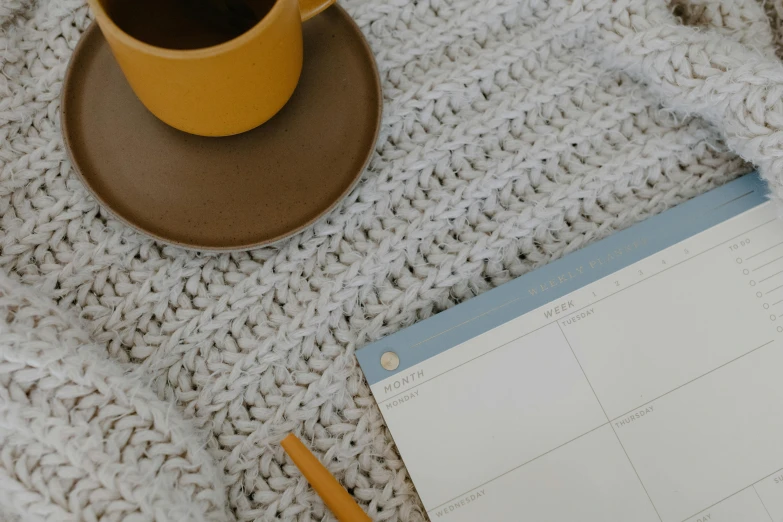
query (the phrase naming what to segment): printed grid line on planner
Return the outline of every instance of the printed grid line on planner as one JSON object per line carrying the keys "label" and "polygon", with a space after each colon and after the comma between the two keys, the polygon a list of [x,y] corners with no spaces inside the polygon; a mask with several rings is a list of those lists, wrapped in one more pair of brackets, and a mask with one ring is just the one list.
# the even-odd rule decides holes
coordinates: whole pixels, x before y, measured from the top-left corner
{"label": "printed grid line on planner", "polygon": [[[431,519],[479,519],[514,502],[521,520],[560,520],[666,522],[783,521],[783,389],[779,371],[783,366],[783,302],[783,231],[770,204],[763,204],[414,366],[401,377],[375,384],[372,388]],[[737,447],[737,441],[754,441],[747,447]]]}

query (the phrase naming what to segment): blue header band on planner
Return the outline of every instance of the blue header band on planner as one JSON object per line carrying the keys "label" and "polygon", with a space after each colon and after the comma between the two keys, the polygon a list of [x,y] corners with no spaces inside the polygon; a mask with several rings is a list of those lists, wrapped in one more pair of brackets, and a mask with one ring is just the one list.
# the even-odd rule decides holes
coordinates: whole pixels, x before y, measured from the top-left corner
{"label": "blue header band on planner", "polygon": [[[768,187],[754,172],[744,176],[590,245],[423,321],[368,345],[357,351],[357,357],[370,385],[402,372],[423,361],[630,265],[759,205],[767,200]],[[558,280],[558,276],[574,270],[617,249],[625,251],[612,262],[597,266],[583,277],[567,280],[533,296],[530,290],[543,281]],[[380,366],[381,355],[391,350],[399,356],[400,364],[396,370],[389,371]],[[629,245],[634,245],[633,249],[625,249]]]}

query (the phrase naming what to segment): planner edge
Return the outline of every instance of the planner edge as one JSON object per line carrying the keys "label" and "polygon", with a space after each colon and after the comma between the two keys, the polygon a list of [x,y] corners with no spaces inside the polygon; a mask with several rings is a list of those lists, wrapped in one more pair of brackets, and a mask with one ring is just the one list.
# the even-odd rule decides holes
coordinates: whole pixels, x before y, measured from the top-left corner
{"label": "planner edge", "polygon": [[[406,370],[449,349],[647,257],[761,204],[768,199],[768,188],[755,172],[739,178],[601,240],[592,243],[559,259],[431,317],[363,347],[356,354],[363,372],[371,386]],[[381,356],[389,350],[399,356],[399,366],[390,372],[381,365]]]}

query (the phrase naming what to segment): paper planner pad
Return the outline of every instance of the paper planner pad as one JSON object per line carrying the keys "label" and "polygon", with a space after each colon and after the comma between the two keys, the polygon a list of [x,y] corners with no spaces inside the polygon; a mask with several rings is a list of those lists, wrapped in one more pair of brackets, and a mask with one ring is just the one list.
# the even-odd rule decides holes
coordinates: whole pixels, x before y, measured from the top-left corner
{"label": "paper planner pad", "polygon": [[382,413],[431,520],[457,521],[586,522],[783,522],[783,228],[760,180],[754,173],[734,181],[357,351],[358,358]]}

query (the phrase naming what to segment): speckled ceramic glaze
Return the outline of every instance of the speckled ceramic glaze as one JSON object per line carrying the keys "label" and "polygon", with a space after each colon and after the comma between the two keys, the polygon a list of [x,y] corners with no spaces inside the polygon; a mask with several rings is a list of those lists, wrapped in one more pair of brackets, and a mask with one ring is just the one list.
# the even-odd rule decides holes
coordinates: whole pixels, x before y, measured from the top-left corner
{"label": "speckled ceramic glaze", "polygon": [[278,241],[309,226],[342,199],[358,181],[373,152],[380,123],[382,101],[379,78],[371,52],[358,28],[343,9],[335,5],[304,24],[304,67],[299,85],[289,103],[269,122],[247,133],[223,138],[200,137],[173,129],[148,112],[131,90],[96,24],[86,31],[71,60],[63,91],[62,118],[63,134],[75,168],[90,191],[117,218],[160,241],[198,250],[245,250]]}

